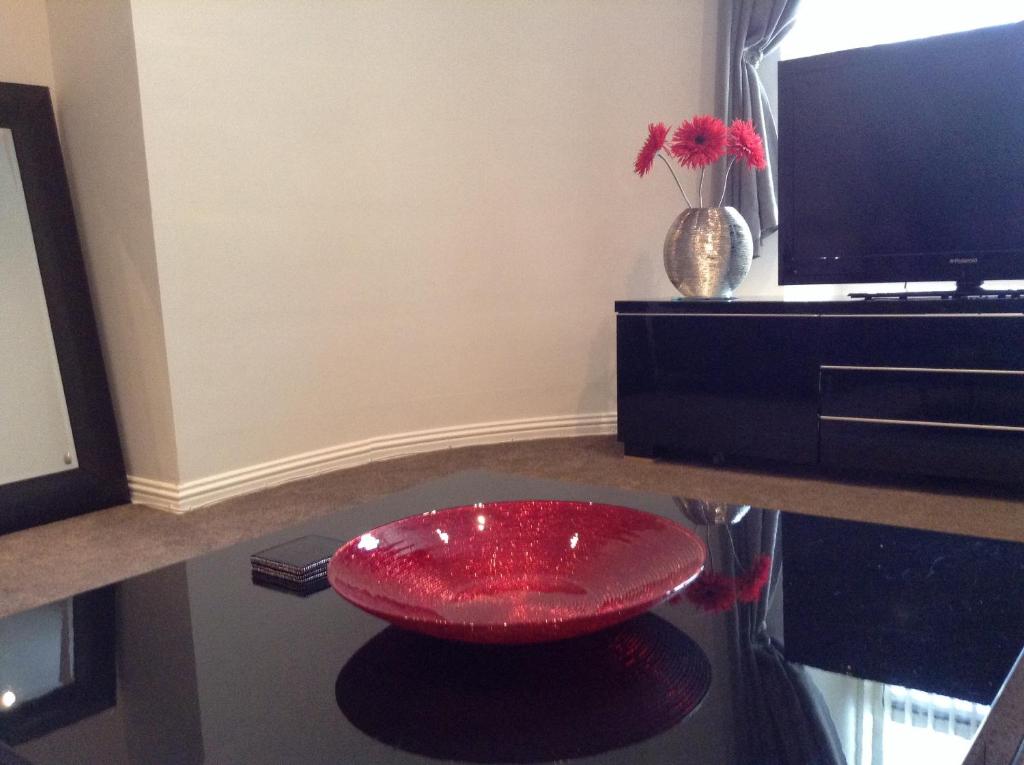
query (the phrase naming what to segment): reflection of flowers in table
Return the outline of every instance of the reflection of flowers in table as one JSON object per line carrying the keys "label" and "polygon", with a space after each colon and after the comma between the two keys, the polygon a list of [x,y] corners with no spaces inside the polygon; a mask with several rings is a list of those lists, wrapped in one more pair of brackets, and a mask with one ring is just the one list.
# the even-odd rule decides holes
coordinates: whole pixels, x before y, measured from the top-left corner
{"label": "reflection of flowers in table", "polygon": [[751,510],[750,506],[675,497],[675,502],[680,511],[694,524],[705,528],[706,545],[708,550],[708,564],[700,576],[683,592],[672,599],[673,604],[679,602],[684,598],[703,611],[718,612],[727,610],[737,603],[753,603],[757,601],[771,576],[772,568],[772,557],[764,553],[755,556],[748,569],[733,577],[715,570],[713,550],[709,530],[714,527],[722,530],[726,537],[730,554],[738,569],[740,565],[732,534],[732,526],[741,522]]}
{"label": "reflection of flowers in table", "polygon": [[[753,603],[758,599],[770,576],[772,561],[770,556],[762,554],[756,557],[749,570],[737,576],[729,576],[707,568],[684,592],[685,598],[699,609],[713,613],[727,610],[737,603]],[[678,602],[678,595],[673,602]]]}

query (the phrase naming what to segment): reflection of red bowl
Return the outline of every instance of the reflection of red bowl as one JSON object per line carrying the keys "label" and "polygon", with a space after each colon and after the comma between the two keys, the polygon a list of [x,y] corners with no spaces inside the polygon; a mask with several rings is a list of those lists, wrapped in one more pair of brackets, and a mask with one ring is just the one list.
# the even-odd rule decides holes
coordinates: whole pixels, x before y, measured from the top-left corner
{"label": "reflection of red bowl", "polygon": [[[682,631],[652,613],[599,632],[571,640],[519,646],[471,645],[438,640],[391,627],[380,631],[350,658],[337,677],[334,693],[339,707],[351,724],[368,735],[392,747],[447,762],[511,763],[562,762],[631,746],[671,729],[693,711],[704,697],[710,685],[712,667],[703,650]],[[664,743],[656,749],[664,762],[691,761],[684,756],[670,757]],[[640,759],[621,754],[618,761]]]}
{"label": "reflection of red bowl", "polygon": [[387,524],[349,541],[334,554],[328,569],[328,579],[337,592],[358,607],[405,628],[435,636],[484,643],[531,643],[580,635],[610,626],[643,612],[680,590],[702,571],[707,549],[698,536],[669,519],[624,507],[582,502],[532,500],[481,504],[433,511]]}

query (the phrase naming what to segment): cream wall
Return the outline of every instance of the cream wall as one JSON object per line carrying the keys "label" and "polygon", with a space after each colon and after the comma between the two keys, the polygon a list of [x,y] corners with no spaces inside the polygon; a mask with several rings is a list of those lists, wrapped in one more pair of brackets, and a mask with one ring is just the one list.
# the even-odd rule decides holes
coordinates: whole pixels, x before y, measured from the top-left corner
{"label": "cream wall", "polygon": [[45,0],[0,0],[0,81],[48,86],[52,88],[54,80],[51,58],[50,42]]}
{"label": "cream wall", "polygon": [[712,0],[621,2],[617,0],[354,2],[132,0],[131,13],[180,482],[382,435],[500,421],[607,413],[615,408],[613,300],[672,295],[659,255],[664,231],[680,208],[667,175],[636,179],[630,167],[649,120],[673,121],[712,109],[714,8]]}
{"label": "cream wall", "polygon": [[153,234],[129,0],[49,0],[47,7],[52,44],[54,79],[60,96],[57,113],[64,153],[128,473],[171,482],[178,481],[177,454],[164,338],[160,288]]}
{"label": "cream wall", "polygon": [[487,431],[490,423],[594,422],[610,428],[614,412],[614,299],[674,295],[661,267],[661,237],[680,206],[665,174],[639,180],[629,171],[648,120],[676,121],[711,109],[716,5],[712,0],[617,2],[504,0],[492,3],[461,0],[322,3],[303,0],[252,3],[170,0],[27,0],[0,4],[0,78],[51,84],[60,95],[58,117],[128,468],[138,484],[174,488],[300,454],[404,434]]}

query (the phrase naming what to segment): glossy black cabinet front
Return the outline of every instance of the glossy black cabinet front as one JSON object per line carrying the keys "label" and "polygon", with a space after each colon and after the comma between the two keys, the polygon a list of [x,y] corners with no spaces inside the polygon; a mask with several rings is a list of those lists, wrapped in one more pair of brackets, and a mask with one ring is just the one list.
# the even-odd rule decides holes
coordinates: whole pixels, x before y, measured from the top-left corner
{"label": "glossy black cabinet front", "polygon": [[1024,482],[1024,300],[976,300],[787,303],[766,301],[662,301],[617,303],[619,436],[628,455],[680,452],[717,456],[740,456],[794,463],[1018,483]]}
{"label": "glossy black cabinet front", "polygon": [[737,455],[805,463],[817,461],[817,321],[802,316],[681,314],[677,315],[618,315],[619,434],[628,455],[649,456],[657,449],[696,451],[711,455]]}
{"label": "glossy black cabinet front", "polygon": [[822,366],[820,379],[822,415],[927,422],[952,422],[981,425],[1024,426],[1024,373],[968,370],[934,370],[926,371],[864,367],[858,368]]}
{"label": "glossy black cabinet front", "polygon": [[[964,312],[947,316],[926,313],[884,314],[822,314],[823,331],[822,363],[908,368],[1024,370],[1024,317],[1019,314],[1019,305],[1005,311],[982,314],[974,311],[970,301],[959,301],[965,308]],[[870,307],[870,304],[858,303],[853,305]]]}

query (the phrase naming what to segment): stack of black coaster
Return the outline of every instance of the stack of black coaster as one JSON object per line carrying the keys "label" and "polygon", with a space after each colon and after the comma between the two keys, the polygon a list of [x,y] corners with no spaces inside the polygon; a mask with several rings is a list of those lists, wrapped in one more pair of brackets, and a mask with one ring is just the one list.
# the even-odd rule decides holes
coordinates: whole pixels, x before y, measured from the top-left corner
{"label": "stack of black coaster", "polygon": [[260,585],[284,589],[301,594],[307,594],[327,588],[327,566],[335,551],[344,543],[340,540],[316,535],[308,535],[266,549],[251,555],[252,581]]}

